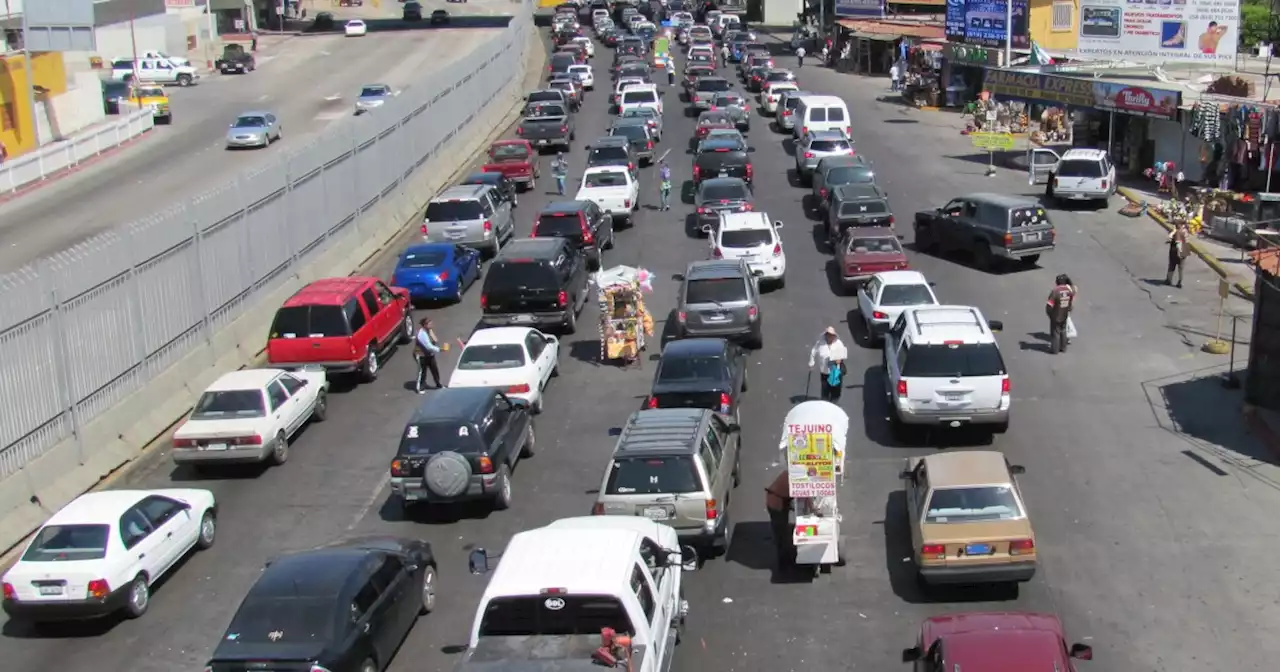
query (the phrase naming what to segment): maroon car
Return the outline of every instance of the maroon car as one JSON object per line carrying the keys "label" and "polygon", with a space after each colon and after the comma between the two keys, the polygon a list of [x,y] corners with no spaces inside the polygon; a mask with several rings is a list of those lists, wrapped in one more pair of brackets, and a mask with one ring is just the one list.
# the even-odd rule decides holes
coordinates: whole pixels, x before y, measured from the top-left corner
{"label": "maroon car", "polygon": [[503,140],[492,143],[488,151],[488,160],[482,168],[482,172],[499,172],[526,191],[533,189],[539,173],[537,166],[537,155],[531,143],[526,140]]}
{"label": "maroon car", "polygon": [[836,247],[836,260],[841,271],[841,280],[846,291],[852,291],[856,289],[857,284],[880,272],[910,269],[908,261],[898,236],[890,230],[861,230],[853,228],[846,231],[844,238]]}
{"label": "maroon car", "polygon": [[1049,614],[1008,612],[960,613],[926,619],[922,624],[917,645],[902,651],[903,663],[913,663],[915,672],[939,670],[1046,670],[1062,672],[1077,672],[1076,660],[1092,660],[1092,648],[1082,643],[1067,645],[1062,625],[1057,617]]}

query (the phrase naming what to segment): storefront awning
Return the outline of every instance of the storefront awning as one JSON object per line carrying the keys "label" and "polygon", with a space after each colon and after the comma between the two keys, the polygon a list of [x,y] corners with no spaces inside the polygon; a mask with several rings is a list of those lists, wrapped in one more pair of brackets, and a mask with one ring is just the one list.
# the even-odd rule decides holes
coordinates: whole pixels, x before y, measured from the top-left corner
{"label": "storefront awning", "polygon": [[[929,40],[945,40],[944,26],[918,23],[902,23],[887,21],[840,19],[837,24],[850,31],[867,35],[887,36],[889,40],[907,37]],[[879,37],[875,39],[887,39]]]}
{"label": "storefront awning", "polygon": [[886,34],[881,34],[858,32],[851,32],[852,37],[878,41],[891,42],[897,40],[898,36]]}

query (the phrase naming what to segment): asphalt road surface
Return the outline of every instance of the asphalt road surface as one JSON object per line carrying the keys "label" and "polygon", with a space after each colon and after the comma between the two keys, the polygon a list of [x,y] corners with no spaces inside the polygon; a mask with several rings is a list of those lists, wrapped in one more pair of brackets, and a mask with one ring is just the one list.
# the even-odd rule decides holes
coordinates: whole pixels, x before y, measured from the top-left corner
{"label": "asphalt road surface", "polygon": [[[888,437],[878,351],[858,344],[847,323],[855,301],[830,289],[826,253],[819,252],[790,174],[790,146],[758,116],[752,132],[758,208],[783,221],[789,284],[764,298],[765,346],[751,358],[751,390],[744,397],[743,481],[728,509],[735,528],[730,553],[686,578],[691,624],[674,665],[679,671],[893,670],[926,616],[968,610],[1037,610],[1060,614],[1072,639],[1093,645],[1096,659],[1080,670],[1275,670],[1278,593],[1269,573],[1280,494],[1276,467],[1245,455],[1256,448],[1213,419],[1214,387],[1180,387],[1192,371],[1207,365],[1170,328],[1151,285],[1135,275],[1107,240],[1107,228],[1148,226],[1104,212],[1055,212],[1060,246],[1034,269],[1003,273],[978,272],[961,260],[912,255],[946,302],[973,304],[1006,323],[1000,340],[1013,380],[1013,428],[993,444],[1028,471],[1021,481],[1040,545],[1041,570],[1021,591],[957,590],[926,598],[914,588],[898,473],[902,458],[965,445],[955,436],[916,446],[897,446]],[[599,364],[593,307],[586,308],[579,334],[565,339],[560,371],[537,421],[539,452],[514,475],[514,508],[494,514],[468,507],[447,515],[405,520],[386,489],[387,471],[405,421],[420,399],[409,390],[414,365],[407,349],[393,355],[376,383],[331,396],[328,421],[302,433],[286,466],[200,481],[159,454],[132,479],[140,487],[210,487],[221,501],[220,537],[214,549],[193,556],[156,590],[149,613],[139,621],[77,625],[41,637],[14,625],[5,626],[0,655],[10,670],[72,672],[108,669],[154,672],[199,668],[265,561],[283,551],[311,547],[344,535],[382,532],[430,540],[441,563],[439,607],[414,628],[389,668],[396,672],[449,670],[463,647],[485,579],[466,574],[466,553],[477,544],[499,552],[513,533],[562,517],[587,514],[614,440],[608,433],[641,405],[655,367],[652,361],[628,370]],[[849,564],[810,583],[775,577],[761,489],[779,469],[777,445],[783,416],[805,390],[807,350],[825,326],[835,325],[851,348],[849,383],[841,404],[852,417],[845,481],[839,493]],[[973,158],[948,115],[933,116],[877,101],[882,84],[807,67],[798,74],[804,88],[843,95],[853,111],[858,148],[873,159],[897,213],[901,234],[914,210],[975,190],[1027,193],[1025,179],[1010,173],[984,179],[984,157]],[[642,208],[635,227],[621,232],[605,263],[648,267],[657,277],[649,302],[661,329],[675,304],[674,273],[707,254],[706,242],[686,235],[687,203],[660,214],[654,168],[644,168]],[[1055,274],[1066,270],[1082,285],[1079,341],[1062,357],[1045,353],[1042,303]],[[691,177],[685,147],[693,122],[670,91],[663,148],[671,148],[676,183]],[[479,314],[475,288],[459,305],[431,311],[442,338],[467,337]],[[605,92],[592,92],[578,121],[573,168],[580,175],[584,145],[606,129]],[[539,190],[522,196],[517,218],[526,233],[539,207],[555,198]],[[1210,441],[1169,431],[1169,415],[1184,428],[1197,424]],[[602,49],[595,68],[602,89],[608,81],[609,52]],[[457,349],[443,358],[447,376]]]}
{"label": "asphalt road surface", "polygon": [[[168,87],[174,118],[172,125],[157,127],[147,138],[89,167],[0,206],[0,271],[9,271],[35,259],[63,249],[106,228],[131,221],[214,188],[303,144],[328,125],[350,119],[361,85],[381,82],[400,89],[422,81],[428,72],[441,70],[499,34],[501,19],[476,16],[476,20],[460,21],[457,28],[430,27],[424,22],[407,31],[399,20],[368,19],[374,30],[364,37],[346,39],[340,33],[294,37],[259,57],[257,71],[244,75],[205,74],[193,88]],[[266,149],[227,151],[224,140],[227,127],[240,113],[259,110],[275,112],[282,120],[284,140]],[[467,12],[482,15],[503,10],[503,3],[492,0],[467,4]]]}

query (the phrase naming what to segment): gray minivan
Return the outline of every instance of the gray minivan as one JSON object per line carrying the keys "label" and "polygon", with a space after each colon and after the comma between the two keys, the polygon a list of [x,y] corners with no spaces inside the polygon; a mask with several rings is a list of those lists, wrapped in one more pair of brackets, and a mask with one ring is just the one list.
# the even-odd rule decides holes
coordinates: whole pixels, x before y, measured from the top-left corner
{"label": "gray minivan", "polygon": [[447,189],[431,201],[426,208],[422,229],[423,239],[427,242],[445,242],[477,248],[493,256],[501,249],[502,244],[514,236],[514,225],[511,200],[502,199],[491,185],[457,185]]}
{"label": "gray minivan", "polygon": [[693,262],[688,265],[686,273],[674,276],[681,284],[677,313],[677,337],[718,337],[738,340],[748,347],[755,349],[762,347],[763,330],[758,277],[753,274],[744,259],[722,260],[713,259]]}

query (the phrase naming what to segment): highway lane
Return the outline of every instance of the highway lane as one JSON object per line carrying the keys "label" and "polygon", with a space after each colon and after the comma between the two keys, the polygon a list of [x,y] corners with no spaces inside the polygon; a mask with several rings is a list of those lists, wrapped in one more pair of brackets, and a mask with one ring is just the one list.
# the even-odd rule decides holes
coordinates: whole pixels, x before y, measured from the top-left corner
{"label": "highway lane", "polygon": [[[1264,634],[1280,622],[1262,558],[1275,546],[1274,526],[1267,521],[1279,501],[1276,468],[1207,453],[1221,476],[1182,455],[1215,447],[1191,445],[1162,429],[1144,392],[1163,379],[1205,366],[1166,326],[1142,284],[1104,250],[1102,229],[1128,222],[1104,213],[1055,213],[1061,244],[1040,269],[1003,274],[980,273],[957,261],[914,255],[911,261],[935,281],[944,300],[977,305],[1007,323],[1001,342],[1014,382],[1014,427],[994,445],[1029,470],[1022,481],[1042,548],[1043,571],[1017,593],[949,590],[940,600],[921,597],[910,577],[897,474],[901,458],[933,451],[940,445],[897,446],[888,440],[879,390],[879,353],[850,343],[852,376],[841,404],[852,416],[847,482],[840,492],[850,563],[811,584],[780,582],[774,577],[760,490],[777,469],[777,430],[794,397],[805,393],[807,350],[823,326],[842,328],[854,301],[828,288],[825,255],[817,249],[800,205],[805,191],[789,185],[787,147],[757,119],[752,135],[759,208],[784,221],[790,283],[764,298],[765,347],[752,357],[752,390],[745,395],[744,480],[728,510],[736,529],[731,553],[687,579],[692,625],[675,665],[682,670],[892,669],[924,616],[970,609],[1032,609],[1059,613],[1074,637],[1094,645],[1099,666],[1117,670],[1181,669],[1246,670],[1273,669],[1275,646]],[[642,403],[654,364],[628,370],[598,364],[592,307],[587,307],[579,335],[566,338],[561,370],[537,423],[540,451],[515,474],[516,505],[505,513],[471,509],[405,521],[386,491],[386,470],[404,421],[420,399],[406,390],[414,369],[407,351],[394,354],[376,383],[331,397],[329,422],[306,429],[285,467],[198,481],[158,456],[133,481],[149,488],[179,483],[212,488],[222,503],[220,540],[213,550],[194,556],[155,593],[150,613],[138,622],[70,627],[42,640],[10,624],[0,642],[0,656],[20,670],[189,669],[202,661],[265,560],[284,550],[303,548],[351,533],[390,532],[429,539],[442,563],[439,609],[416,626],[391,666],[392,671],[449,670],[465,638],[485,579],[465,574],[465,553],[476,544],[499,550],[514,532],[564,516],[585,514],[614,440],[607,433]],[[913,209],[976,190],[1027,191],[1018,175],[982,178],[983,165],[953,158],[967,153],[952,127],[874,101],[879,91],[826,71],[806,68],[799,75],[805,88],[841,94],[852,106],[859,149],[874,158],[902,223]],[[647,267],[657,278],[649,303],[661,327],[676,301],[670,275],[706,255],[705,241],[688,238],[682,222],[691,205],[659,214],[653,168],[642,169],[644,210],[605,261]],[[1065,357],[1049,358],[1028,334],[1044,330],[1040,303],[1054,273],[1066,270],[1084,286],[1080,341]],[[671,148],[676,183],[689,179],[689,157],[681,153],[693,125],[670,93],[663,148]],[[459,305],[432,311],[441,336],[466,338],[479,313],[474,290]],[[580,174],[584,145],[607,127],[602,91],[588,95],[571,162]],[[517,221],[526,233],[538,208],[555,198],[540,191],[523,195]],[[602,51],[596,74],[603,85],[609,54]]]}
{"label": "highway lane", "polygon": [[[65,248],[108,227],[137,219],[182,197],[190,197],[228,181],[239,173],[278,159],[284,152],[302,145],[326,126],[351,119],[354,100],[363,84],[379,82],[402,88],[422,80],[425,73],[442,69],[499,33],[495,27],[378,32],[359,39],[330,35],[295,37],[262,59],[259,70],[247,75],[206,75],[197,86],[185,89],[170,87],[174,124],[156,129],[146,139],[93,166],[25,196],[0,205],[0,271],[11,270],[27,262]],[[269,109],[283,120],[284,141],[262,150],[226,151],[223,141],[228,124],[241,112]]]}

